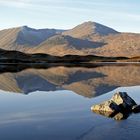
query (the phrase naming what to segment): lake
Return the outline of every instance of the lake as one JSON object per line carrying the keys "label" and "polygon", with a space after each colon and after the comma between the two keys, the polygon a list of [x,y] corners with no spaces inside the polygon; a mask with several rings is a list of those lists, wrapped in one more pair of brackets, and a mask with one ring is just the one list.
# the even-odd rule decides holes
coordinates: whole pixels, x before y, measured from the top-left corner
{"label": "lake", "polygon": [[140,114],[132,114],[125,120],[119,121],[96,114],[91,111],[90,108],[93,104],[99,103],[108,99],[117,91],[125,91],[140,105],[140,64],[126,64],[124,65],[105,65],[89,67],[77,66],[79,67],[66,67],[62,66],[54,67],[49,67],[41,68],[43,67],[32,68],[32,67],[10,66],[1,65],[0,68],[0,139],[3,140],[52,140],[103,140],[107,139],[120,140],[139,140],[140,135],[139,131],[140,127]]}

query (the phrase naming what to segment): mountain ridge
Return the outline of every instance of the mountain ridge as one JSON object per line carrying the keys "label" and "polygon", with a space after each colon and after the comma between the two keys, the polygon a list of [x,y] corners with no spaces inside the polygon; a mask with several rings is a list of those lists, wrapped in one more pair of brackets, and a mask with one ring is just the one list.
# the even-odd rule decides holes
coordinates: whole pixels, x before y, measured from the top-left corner
{"label": "mountain ridge", "polygon": [[0,47],[1,49],[10,50],[15,50],[20,51],[26,53],[44,53],[52,55],[62,56],[67,55],[96,55],[110,57],[132,57],[139,56],[140,52],[140,34],[132,33],[122,33],[104,25],[94,22],[89,21],[81,24],[77,26],[72,29],[67,30],[55,29],[34,29],[27,26],[17,27],[18,28],[13,28],[2,30],[0,32]]}

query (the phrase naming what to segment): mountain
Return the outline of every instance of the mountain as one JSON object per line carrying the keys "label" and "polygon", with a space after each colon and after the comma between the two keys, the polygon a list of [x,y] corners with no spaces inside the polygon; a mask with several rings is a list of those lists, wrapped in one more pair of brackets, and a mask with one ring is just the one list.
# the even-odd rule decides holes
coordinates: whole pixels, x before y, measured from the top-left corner
{"label": "mountain", "polygon": [[55,35],[59,34],[64,30],[48,29],[36,29],[30,28],[26,26],[22,26],[24,27],[19,27],[15,28],[7,29],[0,31],[0,48],[8,50],[21,50],[21,52],[24,47],[30,48],[38,46],[38,45],[50,37],[51,37]]}
{"label": "mountain", "polygon": [[16,46],[15,41],[17,36],[20,31],[20,28],[13,28],[11,29],[7,29],[0,31],[0,48],[7,49],[7,50],[16,49]]}
{"label": "mountain", "polygon": [[45,53],[47,54],[60,56],[67,55],[95,55],[113,57],[139,57],[140,51],[140,34],[128,33],[122,33],[115,30],[109,27],[100,24],[95,22],[89,22],[91,21],[80,24],[72,29],[67,30],[47,29],[36,29],[30,28],[26,26],[15,28],[8,29],[0,31],[0,48],[7,50],[15,50],[27,53]]}
{"label": "mountain", "polygon": [[89,21],[90,22],[86,22],[81,24],[70,30],[64,32],[63,35],[67,35],[77,38],[85,38],[83,39],[87,38],[92,35],[98,35],[103,36],[112,34],[116,34],[120,33],[115,30],[106,26],[102,25],[98,23]]}
{"label": "mountain", "polygon": [[97,55],[118,57],[119,56],[131,57],[138,56],[140,55],[140,34],[132,33],[122,33],[108,27],[94,22],[86,22],[82,24],[81,24],[70,30],[63,32],[62,34],[71,36],[72,37],[79,38],[85,40],[97,42],[104,44],[100,47],[98,47],[91,49],[87,49],[83,50],[84,54],[92,54]]}
{"label": "mountain", "polygon": [[18,34],[18,35],[15,42],[20,45],[25,45],[25,44],[33,46],[37,46],[38,45],[42,42],[49,38],[50,37],[55,35],[61,33],[61,30],[49,29],[38,29],[38,30],[30,28],[26,26],[23,26]]}
{"label": "mountain", "polygon": [[[140,56],[140,34],[128,33],[123,33],[119,34],[106,36],[100,38],[96,38],[96,42],[97,41],[101,42],[100,41],[105,43],[105,45],[101,48],[94,49],[94,50],[90,52],[93,53],[97,55],[110,56],[120,56],[131,57]],[[89,39],[91,40],[95,40],[94,36],[93,38]]]}

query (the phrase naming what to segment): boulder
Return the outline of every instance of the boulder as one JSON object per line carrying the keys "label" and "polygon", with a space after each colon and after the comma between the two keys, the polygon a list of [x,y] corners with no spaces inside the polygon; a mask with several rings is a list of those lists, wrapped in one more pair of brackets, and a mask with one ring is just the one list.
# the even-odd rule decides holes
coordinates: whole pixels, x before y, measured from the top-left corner
{"label": "boulder", "polygon": [[115,93],[111,99],[113,101],[118,105],[121,105],[119,106],[123,108],[121,109],[132,109],[133,106],[137,105],[135,101],[129,96],[128,95],[126,92],[117,92],[119,93]]}
{"label": "boulder", "polygon": [[129,96],[128,95],[126,92],[118,92],[114,94],[111,99],[100,104],[95,105],[94,104],[91,108],[92,111],[98,114],[113,118],[116,120],[120,120],[125,119],[133,112],[134,113],[139,113],[140,111],[140,105],[136,105],[138,104]]}
{"label": "boulder", "polygon": [[95,113],[101,115],[108,117],[111,117],[111,114],[114,114],[112,112],[102,111],[94,110]]}
{"label": "boulder", "polygon": [[114,113],[115,111],[119,111],[119,107],[114,101],[110,100],[108,101],[106,101],[102,103],[97,105],[93,105],[91,108],[91,110],[96,111],[109,112],[110,112],[110,114]]}

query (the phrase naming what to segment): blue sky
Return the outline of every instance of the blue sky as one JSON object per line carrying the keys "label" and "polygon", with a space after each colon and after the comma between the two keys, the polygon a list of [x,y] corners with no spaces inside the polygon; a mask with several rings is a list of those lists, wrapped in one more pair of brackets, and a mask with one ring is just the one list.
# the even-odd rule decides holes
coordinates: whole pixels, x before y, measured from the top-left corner
{"label": "blue sky", "polygon": [[49,28],[68,29],[74,27],[74,26],[86,21],[93,21],[106,25],[115,29],[119,31],[128,32],[139,32],[140,34],[140,0],[0,0],[0,29],[9,28],[19,26],[27,25],[34,28]]}

